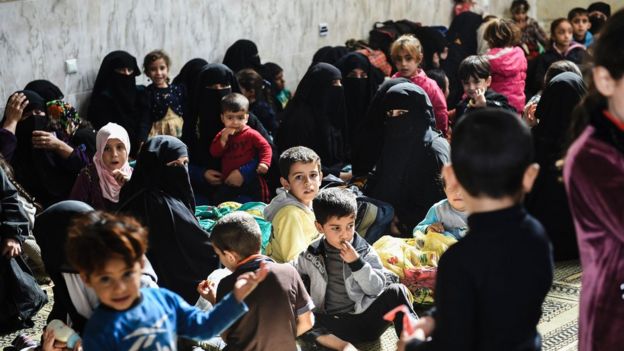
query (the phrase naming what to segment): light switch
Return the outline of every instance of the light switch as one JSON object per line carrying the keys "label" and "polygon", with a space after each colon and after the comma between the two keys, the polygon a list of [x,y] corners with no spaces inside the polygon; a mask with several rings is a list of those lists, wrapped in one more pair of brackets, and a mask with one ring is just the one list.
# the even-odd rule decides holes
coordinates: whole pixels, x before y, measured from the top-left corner
{"label": "light switch", "polygon": [[65,70],[67,74],[73,74],[78,72],[77,61],[76,59],[67,59],[65,62]]}
{"label": "light switch", "polygon": [[319,36],[327,36],[328,32],[328,24],[326,23],[319,23]]}

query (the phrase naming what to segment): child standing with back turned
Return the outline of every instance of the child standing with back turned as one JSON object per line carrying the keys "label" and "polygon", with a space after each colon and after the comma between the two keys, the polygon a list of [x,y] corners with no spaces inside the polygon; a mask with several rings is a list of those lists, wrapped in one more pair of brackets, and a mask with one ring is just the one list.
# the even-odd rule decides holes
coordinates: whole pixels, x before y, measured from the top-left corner
{"label": "child standing with back turned", "polygon": [[[459,186],[462,191],[467,212],[469,229],[465,237],[449,248],[440,259],[436,284],[436,308],[417,322],[414,337],[407,346],[406,350],[541,350],[541,338],[536,327],[542,314],[542,303],[552,283],[553,275],[552,249],[542,225],[526,212],[522,204],[524,194],[530,191],[540,168],[533,161],[533,145],[529,128],[515,114],[497,109],[482,109],[466,115],[454,130],[451,147],[451,165],[444,166],[443,175],[448,186]],[[432,341],[425,341],[426,336],[432,336]],[[407,341],[404,335],[400,343]],[[406,346],[400,344],[399,351]]]}

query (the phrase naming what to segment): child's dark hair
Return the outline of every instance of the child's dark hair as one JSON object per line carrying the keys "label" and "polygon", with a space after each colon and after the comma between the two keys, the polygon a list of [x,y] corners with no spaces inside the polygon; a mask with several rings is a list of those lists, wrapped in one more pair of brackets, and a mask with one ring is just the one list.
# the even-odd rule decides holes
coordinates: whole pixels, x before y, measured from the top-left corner
{"label": "child's dark hair", "polygon": [[527,168],[533,161],[534,153],[530,130],[515,114],[501,109],[484,108],[468,113],[455,127],[451,144],[451,161],[458,181],[467,192],[474,197],[485,196],[493,198],[501,198],[507,196],[517,196],[521,194],[524,174]]}
{"label": "child's dark hair", "polygon": [[357,213],[357,204],[356,197],[350,190],[339,187],[334,187],[321,190],[317,196],[313,199],[313,209],[316,221],[322,225],[323,225],[328,221],[330,217],[335,217],[340,218],[358,214]]}
{"label": "child's dark hair", "polygon": [[447,88],[446,74],[445,74],[444,70],[436,68],[435,69],[431,69],[426,71],[426,75],[430,78],[434,80],[443,92],[445,92]]}
{"label": "child's dark hair", "polygon": [[526,13],[530,10],[530,6],[527,0],[514,0],[511,5],[510,10],[511,14],[522,13]]}
{"label": "child's dark hair", "polygon": [[230,93],[221,99],[221,113],[230,112],[239,112],[241,111],[248,112],[249,106],[249,100],[243,95],[239,93]]}
{"label": "child's dark hair", "polygon": [[458,70],[458,76],[461,82],[467,81],[471,78],[480,79],[486,79],[491,76],[491,67],[489,62],[485,56],[479,55],[472,55],[465,58],[460,64]]}
{"label": "child's dark hair", "polygon": [[242,211],[238,211],[229,214],[219,219],[216,223],[212,230],[211,237],[212,245],[222,251],[231,251],[237,254],[243,259],[260,252],[261,246],[261,231],[259,226],[252,215]]}
{"label": "child's dark hair", "polygon": [[567,22],[571,24],[569,20],[566,18],[561,17],[556,19],[551,23],[550,30],[551,41],[554,42],[555,31],[560,24],[564,22]]}
{"label": "child's dark hair", "polygon": [[280,173],[283,178],[288,179],[288,174],[289,176],[291,166],[297,162],[306,163],[318,163],[318,170],[321,171],[321,160],[317,153],[311,149],[303,146],[296,146],[288,149],[281,153],[279,160],[279,165]]}
{"label": "child's dark hair", "polygon": [[582,77],[583,76],[578,66],[574,62],[567,60],[560,60],[551,64],[548,68],[545,74],[544,83],[544,87],[556,76],[561,73],[566,72],[570,72],[575,73]]}
{"label": "child's dark hair", "polygon": [[571,22],[575,17],[582,16],[589,17],[589,13],[586,8],[577,7],[572,9],[568,12],[567,19]]}
{"label": "child's dark hair", "polygon": [[[171,65],[171,60],[169,56],[162,50],[161,49],[157,49],[152,51],[145,56],[143,64],[143,69],[145,74],[147,74],[149,69],[149,66],[154,62],[160,59],[164,60],[167,67],[169,68]],[[169,82],[169,77],[167,77],[167,82]]]}
{"label": "child's dark hair", "polygon": [[246,90],[254,90],[256,101],[264,101],[272,105],[270,83],[266,82],[263,78],[259,73],[252,69],[247,68],[239,71],[236,75],[238,82],[240,87]]}
{"label": "child's dark hair", "polygon": [[[593,44],[593,67],[597,66],[604,67],[609,73],[614,80],[620,80],[624,75],[624,37],[622,34],[624,31],[624,9],[615,13],[604,25],[597,40]],[[603,110],[607,108],[607,99],[598,92],[591,78],[589,80],[590,84],[589,91],[573,114],[571,125],[569,143],[570,144],[579,136],[588,124],[591,115]]]}
{"label": "child's dark hair", "polygon": [[141,260],[147,248],[147,229],[140,224],[137,220],[129,216],[115,215],[98,211],[94,211],[75,218],[68,229],[68,239],[66,245],[68,260],[73,267],[79,271],[88,275],[103,269],[108,261],[113,258],[121,258],[129,267]]}
{"label": "child's dark hair", "polygon": [[497,48],[510,47],[515,45],[520,41],[521,33],[518,27],[512,20],[497,18],[490,20],[484,32],[484,38],[492,48]]}

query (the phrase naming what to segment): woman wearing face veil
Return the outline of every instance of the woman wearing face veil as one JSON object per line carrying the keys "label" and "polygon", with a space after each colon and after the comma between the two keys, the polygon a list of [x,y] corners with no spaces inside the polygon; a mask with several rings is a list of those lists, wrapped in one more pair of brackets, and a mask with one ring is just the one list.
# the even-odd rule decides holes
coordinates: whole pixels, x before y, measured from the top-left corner
{"label": "woman wearing face veil", "polygon": [[[194,149],[189,150],[191,163],[190,168],[191,181],[195,190],[199,194],[198,201],[202,203],[209,203],[216,186],[220,185],[223,181],[221,173],[217,170],[221,169],[219,159],[212,158],[209,151],[212,141],[219,131],[224,128],[220,117],[221,113],[221,98],[233,92],[240,92],[237,80],[232,71],[226,66],[222,64],[208,64],[200,71],[195,90],[196,94],[195,105],[191,109],[191,114],[197,116],[198,120],[197,129],[198,141]],[[257,131],[272,145],[270,136],[257,117],[250,113],[248,122],[249,126]],[[257,166],[257,159],[254,164],[248,164],[239,169],[244,178],[256,176],[255,170]],[[273,176],[272,166],[269,172],[269,179]]]}
{"label": "woman wearing face veil", "polygon": [[[367,57],[360,53],[352,52],[342,57],[335,66],[340,69],[343,78],[342,83],[344,89],[345,101],[347,109],[347,121],[349,129],[349,140],[354,141],[355,132],[360,126],[365,117],[369,104],[377,89],[384,79],[383,73],[371,64]],[[356,146],[352,143],[351,150]]]}
{"label": "woman wearing face veil", "polygon": [[131,179],[122,189],[120,196],[120,212],[135,216],[149,229],[149,247],[147,255],[159,279],[159,285],[167,288],[179,294],[188,302],[192,304],[196,302],[198,295],[195,289],[198,283],[218,266],[218,260],[209,241],[209,234],[202,229],[194,215],[195,203],[186,165],[188,161],[187,147],[177,138],[170,136],[155,136],[145,143],[137,156],[137,162]]}
{"label": "woman wearing face veil", "polygon": [[348,135],[346,109],[343,90],[339,83],[342,77],[339,69],[327,63],[319,63],[310,67],[297,87],[296,93],[284,111],[276,139],[277,148],[282,151],[294,146],[305,146],[314,150],[321,157],[324,175],[332,174],[338,176],[348,157]]}
{"label": "woman wearing face veil", "polygon": [[586,93],[586,89],[582,78],[577,74],[570,72],[565,72],[558,75],[550,81],[544,90],[536,111],[539,122],[532,130],[535,149],[536,161],[540,166],[540,172],[537,178],[532,191],[527,195],[526,204],[528,211],[538,219],[544,226],[553,244],[554,256],[556,260],[568,260],[578,258],[578,249],[575,231],[564,186],[560,180],[561,170],[554,164],[564,156],[564,149],[572,115],[572,111]]}
{"label": "woman wearing face veil", "polygon": [[135,80],[141,73],[137,64],[135,57],[124,51],[114,51],[105,56],[99,70],[92,93],[87,117],[97,131],[109,122],[117,123],[126,129],[130,137],[132,156],[138,151],[140,145],[148,136],[142,134],[142,130],[150,131],[144,124],[150,123],[147,115],[148,109],[143,87],[138,87]]}
{"label": "woman wearing face veil", "polygon": [[252,41],[245,39],[239,39],[228,48],[223,59],[223,64],[230,68],[235,73],[246,68],[250,68],[258,71],[261,67],[261,62],[256,44]]}
{"label": "woman wearing face veil", "polygon": [[195,102],[197,81],[199,72],[209,63],[205,60],[198,57],[187,62],[182,68],[177,76],[173,80],[172,84],[181,86],[184,91],[186,98],[183,117],[184,121],[181,140],[186,144],[189,150],[193,150],[197,141],[196,127],[197,123],[197,113],[193,114],[191,110],[196,104]]}
{"label": "woman wearing face veil", "polygon": [[59,100],[51,102],[46,106],[44,99],[34,92],[26,90],[13,95],[22,94],[29,102],[22,111],[16,110],[10,99],[2,122],[4,129],[1,140],[4,155],[14,168],[16,180],[45,207],[67,198],[79,171],[88,164],[95,151],[95,134],[90,125],[79,117],[74,107]]}
{"label": "woman wearing face veil", "polygon": [[412,229],[424,217],[431,206],[445,196],[439,180],[442,165],[449,162],[450,147],[448,143],[439,132],[434,130],[435,124],[432,106],[426,93],[417,85],[410,83],[401,83],[390,88],[384,96],[382,104],[387,114],[384,128],[380,130],[383,143],[380,156],[376,164],[375,177],[368,184],[367,194],[372,197],[390,203],[394,208],[398,222],[397,227],[403,235],[411,237]]}

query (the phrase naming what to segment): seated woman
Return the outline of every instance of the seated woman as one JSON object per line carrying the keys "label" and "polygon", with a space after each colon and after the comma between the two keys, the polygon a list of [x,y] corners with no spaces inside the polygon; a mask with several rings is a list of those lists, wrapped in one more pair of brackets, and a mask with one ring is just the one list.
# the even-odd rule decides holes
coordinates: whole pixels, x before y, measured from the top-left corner
{"label": "seated woman", "polygon": [[400,83],[389,89],[383,99],[383,105],[386,112],[386,121],[384,129],[379,131],[379,137],[383,142],[380,156],[376,163],[374,180],[368,182],[367,195],[389,203],[394,207],[396,216],[395,225],[402,236],[410,237],[412,229],[426,214],[429,208],[445,196],[439,181],[442,166],[449,161],[450,152],[448,143],[441,134],[434,129],[435,121],[431,104],[425,92],[416,85],[408,83]]}
{"label": "seated woman", "polygon": [[28,90],[14,93],[9,99],[0,131],[0,143],[3,154],[13,167],[17,181],[45,207],[67,198],[79,171],[89,163],[95,148],[95,134],[89,123],[79,117],[74,107],[60,100],[52,101],[46,106],[45,101],[36,93]]}
{"label": "seated woman", "polygon": [[173,136],[155,136],[147,141],[138,153],[136,166],[131,179],[121,190],[119,211],[137,217],[149,230],[149,239],[150,245],[147,254],[159,278],[159,285],[178,293],[190,304],[194,304],[199,296],[195,289],[198,283],[202,280],[218,266],[218,259],[210,243],[209,234],[202,229],[194,215],[195,203],[187,169],[189,159],[186,145]]}
{"label": "seated woman", "polygon": [[128,156],[130,149],[129,136],[123,127],[114,123],[108,123],[98,131],[96,138],[96,153],[93,158],[93,163],[83,169],[78,176],[68,199],[85,202],[98,210],[114,211],[118,205],[121,188],[130,178],[132,170],[128,162]]}

